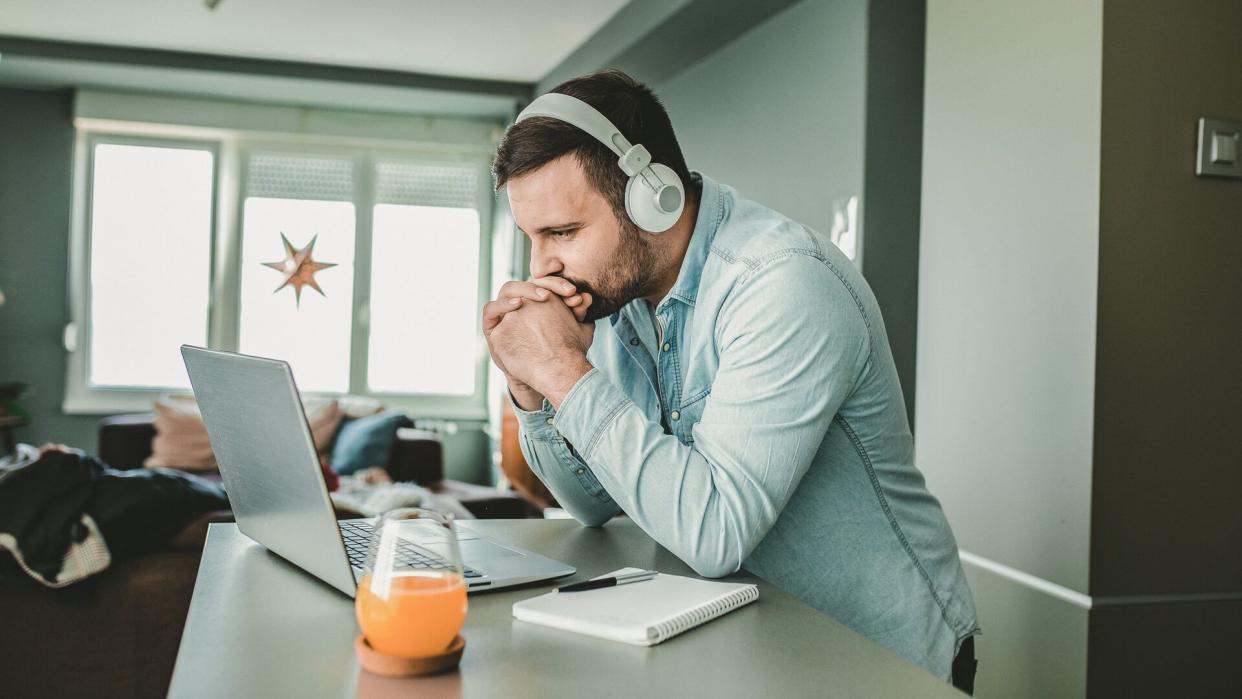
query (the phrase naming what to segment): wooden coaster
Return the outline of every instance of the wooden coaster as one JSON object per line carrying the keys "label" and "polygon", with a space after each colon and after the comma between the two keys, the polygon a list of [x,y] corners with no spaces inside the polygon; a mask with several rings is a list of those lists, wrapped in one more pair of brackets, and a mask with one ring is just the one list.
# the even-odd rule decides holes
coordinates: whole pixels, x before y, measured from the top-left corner
{"label": "wooden coaster", "polygon": [[355,650],[360,666],[365,670],[374,674],[389,677],[411,677],[437,674],[457,668],[465,647],[465,638],[458,634],[443,654],[423,657],[405,657],[383,654],[371,647],[362,634],[355,639]]}

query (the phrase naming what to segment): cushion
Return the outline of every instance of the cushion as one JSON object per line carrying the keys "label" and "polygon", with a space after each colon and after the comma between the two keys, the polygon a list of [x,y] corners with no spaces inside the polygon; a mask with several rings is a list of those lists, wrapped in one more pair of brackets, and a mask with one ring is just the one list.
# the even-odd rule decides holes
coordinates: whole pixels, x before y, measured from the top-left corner
{"label": "cushion", "polygon": [[314,443],[318,452],[322,455],[327,454],[344,416],[336,400],[324,400],[304,401],[304,407]]}
{"label": "cushion", "polygon": [[413,425],[409,417],[398,411],[386,411],[347,422],[341,427],[333,449],[331,461],[333,469],[342,475],[348,475],[366,468],[387,466],[398,428]]}
{"label": "cushion", "polygon": [[152,453],[144,460],[143,465],[149,468],[161,467],[178,468],[189,470],[211,470],[217,467],[213,452],[197,404],[192,398],[164,397],[156,401],[155,436],[152,441]]}
{"label": "cushion", "polygon": [[[147,468],[162,467],[196,471],[214,470],[217,465],[198,406],[192,397],[164,396],[155,403],[156,418],[154,425],[156,434],[152,442],[152,454],[142,462]],[[326,452],[342,420],[342,414],[335,400],[316,400],[303,403],[314,442],[320,454]]]}

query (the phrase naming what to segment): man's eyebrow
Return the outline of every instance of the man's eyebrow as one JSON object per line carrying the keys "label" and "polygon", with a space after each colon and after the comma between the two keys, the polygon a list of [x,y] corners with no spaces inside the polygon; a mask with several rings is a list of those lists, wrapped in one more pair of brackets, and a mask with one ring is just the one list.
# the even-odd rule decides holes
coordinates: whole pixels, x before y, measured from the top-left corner
{"label": "man's eyebrow", "polygon": [[536,234],[543,234],[563,230],[582,227],[585,223],[578,221],[550,226],[544,226],[535,231]]}

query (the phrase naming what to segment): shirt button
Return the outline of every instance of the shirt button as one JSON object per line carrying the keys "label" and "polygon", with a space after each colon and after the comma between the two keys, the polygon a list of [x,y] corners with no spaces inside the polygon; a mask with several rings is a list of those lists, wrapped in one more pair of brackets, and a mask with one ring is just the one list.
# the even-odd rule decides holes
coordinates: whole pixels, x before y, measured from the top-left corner
{"label": "shirt button", "polygon": [[629,341],[632,346],[638,346],[640,343],[640,339],[636,337],[634,337]]}
{"label": "shirt button", "polygon": [[674,422],[675,421],[679,420],[680,416],[680,412],[675,410],[671,412],[671,418]]}
{"label": "shirt button", "polygon": [[546,419],[546,424],[551,425],[555,424],[554,423],[554,418],[550,417]]}
{"label": "shirt button", "polygon": [[585,471],[586,470],[580,467],[576,469],[576,473],[580,475],[584,474]]}
{"label": "shirt button", "polygon": [[666,352],[670,351],[671,347],[670,343],[666,342],[662,345],[662,350]]}

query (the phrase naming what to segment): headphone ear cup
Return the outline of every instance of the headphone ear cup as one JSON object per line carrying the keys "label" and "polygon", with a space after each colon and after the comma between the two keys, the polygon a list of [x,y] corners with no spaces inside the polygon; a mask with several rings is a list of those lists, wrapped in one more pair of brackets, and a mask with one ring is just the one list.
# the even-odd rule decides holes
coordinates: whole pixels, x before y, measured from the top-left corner
{"label": "headphone ear cup", "polygon": [[[684,208],[685,198],[684,184],[672,169],[656,162],[648,166],[665,185],[665,192],[657,192],[647,185],[640,173],[630,178],[627,184],[625,197],[626,211],[631,221],[640,229],[652,233],[661,233],[671,228],[678,220]],[[671,210],[661,206],[660,201],[661,194],[668,204],[674,198],[672,192],[675,188],[676,194],[676,205]]]}

